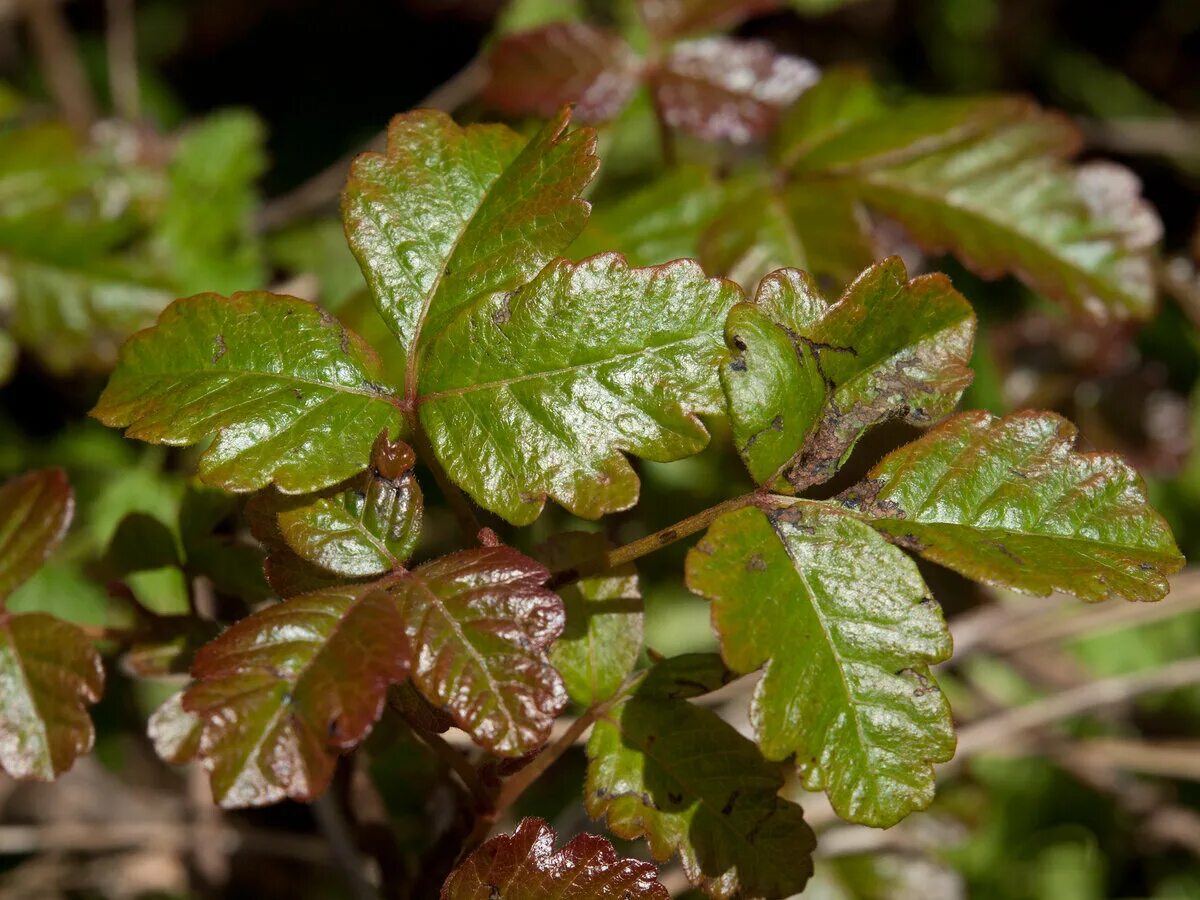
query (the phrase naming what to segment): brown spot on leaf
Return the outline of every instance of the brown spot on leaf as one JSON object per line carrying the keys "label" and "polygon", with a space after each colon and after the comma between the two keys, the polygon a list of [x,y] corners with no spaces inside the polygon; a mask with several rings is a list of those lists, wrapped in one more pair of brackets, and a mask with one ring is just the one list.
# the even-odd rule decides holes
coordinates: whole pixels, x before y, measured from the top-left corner
{"label": "brown spot on leaf", "polygon": [[745,567],[746,571],[750,572],[759,571],[766,571],[767,565],[761,554],[755,553],[746,560]]}
{"label": "brown spot on leaf", "polygon": [[225,355],[228,349],[223,335],[219,333],[215,336],[214,343],[214,352],[211,361],[215,364]]}

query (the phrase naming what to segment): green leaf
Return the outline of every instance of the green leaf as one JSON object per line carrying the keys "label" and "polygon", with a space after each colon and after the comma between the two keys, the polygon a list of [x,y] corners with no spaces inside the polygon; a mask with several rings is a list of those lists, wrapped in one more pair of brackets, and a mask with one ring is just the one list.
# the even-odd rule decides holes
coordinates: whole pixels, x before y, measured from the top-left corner
{"label": "green leaf", "polygon": [[99,700],[105,683],[102,663],[87,636],[77,627],[45,613],[12,614],[0,609],[0,731],[0,767],[13,778],[49,781],[70,768],[76,758],[90,751],[94,741],[94,729],[85,707]]}
{"label": "green leaf", "polygon": [[1158,600],[1169,592],[1167,577],[1185,564],[1165,520],[1149,506],[1140,476],[1118,456],[1107,453],[1083,453],[1072,450],[1077,432],[1072,424],[1050,412],[1021,412],[999,419],[983,411],[956,415],[926,435],[886,456],[844,499],[896,543],[974,579],[1043,595],[1058,589],[1092,602],[1115,596],[1133,600]]}
{"label": "green leaf", "polygon": [[311,501],[310,494],[300,498],[283,495],[271,488],[252,497],[245,507],[245,518],[252,534],[266,552],[263,571],[267,584],[280,598],[288,598],[329,588],[346,583],[347,579],[302,558],[289,545],[283,535],[278,518],[280,513],[294,506]]}
{"label": "green leaf", "polygon": [[284,492],[299,493],[322,489],[365,468],[372,440],[382,429],[395,430],[401,418],[382,376],[377,355],[359,338],[317,307],[296,298],[257,292],[224,297],[207,293],[174,302],[162,313],[156,326],[131,338],[122,350],[119,364],[92,414],[109,426],[127,427],[126,436],[158,443],[189,445],[216,434],[215,441],[200,460],[200,474],[207,482],[234,491],[252,491],[274,481]]}
{"label": "green leaf", "polygon": [[1015,274],[1033,288],[1076,310],[1098,317],[1145,317],[1154,310],[1155,290],[1152,248],[1162,232],[1156,213],[1140,197],[1140,184],[1129,171],[1110,163],[1071,167],[1068,161],[1080,150],[1080,137],[1067,118],[1045,111],[1024,99],[1007,97],[925,100],[890,106],[871,100],[869,87],[854,87],[841,77],[823,94],[821,84],[802,99],[781,129],[780,157],[794,182],[841,183],[877,211],[900,222],[927,250],[950,250],[981,275]]}
{"label": "green leaf", "polygon": [[521,756],[545,744],[554,720],[568,701],[561,678],[548,662],[547,651],[565,625],[561,598],[543,586],[550,573],[544,566],[508,547],[498,546],[462,551],[428,562],[389,581],[387,591],[398,601],[413,654],[412,682],[434,706],[445,708],[463,730],[484,748],[500,756]]}
{"label": "green leaf", "polygon": [[626,840],[645,836],[655,859],[661,862],[678,852],[687,877],[715,897],[786,897],[801,892],[813,871],[811,855],[816,842],[800,807],[777,796],[785,781],[781,765],[765,762],[756,746],[711,710],[651,691],[639,691],[598,718],[587,746],[589,762],[585,791],[586,810],[594,818],[606,817],[609,830]]}
{"label": "green leaf", "polygon": [[687,557],[687,586],[712,601],[712,617],[727,665],[740,674],[766,666],[753,698],[751,717],[764,757],[777,761],[793,755],[807,787],[824,787],[837,814],[852,821],[886,828],[931,802],[934,792],[933,763],[950,759],[956,746],[949,708],[927,667],[951,656],[951,637],[913,562],[865,523],[829,504],[795,500],[789,507],[766,510],[748,507],[721,515]]}
{"label": "green leaf", "polygon": [[732,356],[720,369],[738,449],[756,482],[799,491],[832,477],[862,434],[870,427],[892,418],[920,426],[930,424],[951,411],[971,379],[969,365],[976,321],[969,305],[942,274],[924,275],[909,281],[903,262],[895,256],[866,270],[833,305],[823,300],[806,273],[784,269],[763,278],[754,303],[735,306],[728,319],[726,337]]}
{"label": "green leaf", "polygon": [[68,529],[74,510],[74,498],[64,470],[58,469],[44,469],[15,477],[0,485],[0,609],[8,596],[39,569],[59,544]]}
{"label": "green leaf", "polygon": [[285,542],[300,558],[338,575],[355,578],[377,575],[402,566],[414,550],[419,536],[423,511],[421,490],[412,472],[415,457],[409,445],[399,441],[391,443],[385,431],[377,439],[372,451],[371,467],[347,486],[288,506],[278,513],[279,530]]}
{"label": "green leaf", "polygon": [[568,114],[564,110],[528,142],[503,125],[477,125],[461,128],[442,112],[423,110],[397,116],[389,126],[387,154],[364,154],[355,160],[341,203],[349,241],[381,313],[400,342],[408,360],[407,396],[414,394],[417,353],[465,307],[475,306],[520,287],[574,240],[586,222],[589,205],[578,196],[595,174],[594,135],[589,129],[567,132]]}
{"label": "green leaf", "polygon": [[408,677],[410,657],[401,611],[379,584],[338,587],[302,596],[266,608],[236,623],[197,652],[191,671],[196,681],[184,694],[181,708],[203,720],[198,754],[211,775],[213,798],[226,808],[268,804],[287,798],[311,800],[325,790],[332,776],[339,752],[354,746],[364,738],[382,712],[388,687]]}
{"label": "green leaf", "polygon": [[477,502],[517,525],[536,519],[548,495],[577,515],[594,518],[635,504],[639,481],[623,451],[656,461],[670,461],[700,451],[708,436],[694,414],[719,412],[723,408],[715,365],[723,351],[720,335],[726,313],[742,294],[733,283],[707,278],[695,262],[679,261],[655,268],[631,270],[619,255],[603,255],[575,264],[559,259],[520,290],[475,304],[452,321],[430,346],[420,378],[419,418],[444,468]]}
{"label": "green leaf", "polygon": [[[636,571],[631,563],[596,575],[584,576],[558,591],[565,607],[566,627],[550,651],[550,662],[561,675],[570,699],[587,708],[614,696],[636,664],[642,645],[643,609]],[[566,532],[554,536],[537,550],[539,558],[552,571],[565,572],[603,556],[611,545],[601,533]]]}
{"label": "green leaf", "polygon": [[554,850],[555,834],[541,819],[524,818],[513,835],[497,835],[474,850],[450,876],[441,890],[441,900],[611,900],[668,900],[669,894],[657,878],[656,867],[643,861],[619,859],[609,841],[590,834],[579,834],[560,850]]}

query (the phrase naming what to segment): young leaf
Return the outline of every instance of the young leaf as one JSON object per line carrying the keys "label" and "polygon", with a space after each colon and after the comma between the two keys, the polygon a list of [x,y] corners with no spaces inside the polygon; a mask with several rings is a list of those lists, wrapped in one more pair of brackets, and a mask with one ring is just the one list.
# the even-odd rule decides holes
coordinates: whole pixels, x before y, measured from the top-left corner
{"label": "young leaf", "polygon": [[178,691],[170,696],[157,708],[148,721],[147,733],[159,758],[173,765],[181,765],[192,760],[199,754],[201,736],[203,732],[204,720],[185,709],[182,704],[184,691]]}
{"label": "young leaf", "polygon": [[[1151,249],[1162,231],[1155,212],[1140,198],[1140,185],[1134,175],[1115,165],[1073,168],[1066,162],[1079,151],[1080,138],[1068,120],[1018,98],[924,100],[890,107],[871,101],[869,87],[852,88],[841,78],[831,86],[832,96],[822,96],[818,85],[789,115],[798,121],[783,126],[779,153],[794,180],[842,183],[873,208],[903,224],[922,245],[933,250],[951,250],[984,277],[1013,272],[1033,288],[1093,317],[1144,317],[1153,311],[1155,292]],[[815,111],[835,114],[833,121],[821,122]]]}
{"label": "young leaf", "polygon": [[924,275],[909,281],[902,260],[895,256],[866,270],[834,305],[823,300],[806,274],[786,269],[764,277],[753,305],[738,305],[730,314],[725,335],[733,357],[720,369],[738,450],[755,480],[762,484],[787,486],[798,491],[831,478],[865,429],[893,417],[924,426],[951,412],[972,377],[969,365],[976,321],[970,306],[943,275]]}
{"label": "young leaf", "polygon": [[387,591],[397,601],[413,653],[412,681],[434,706],[446,708],[457,724],[485,749],[502,756],[521,756],[541,746],[567,699],[562,680],[547,660],[547,650],[564,629],[563,601],[543,585],[550,573],[544,566],[510,548],[501,546],[462,551],[426,563],[389,581]]}
{"label": "young leaf", "polygon": [[45,613],[12,614],[0,609],[0,728],[0,767],[13,778],[50,781],[69,768],[77,757],[90,751],[94,740],[94,729],[85,706],[97,702],[104,688],[104,672],[99,655],[81,629]]}
{"label": "young leaf", "polygon": [[[643,622],[642,604],[636,571],[630,563],[599,575],[585,576],[558,591],[565,607],[566,627],[551,649],[549,660],[562,676],[568,694],[572,700],[586,708],[613,697],[633,668],[641,651]],[[540,560],[553,571],[566,571],[603,555],[609,547],[607,539],[599,533],[565,532],[554,536],[537,550]]]}
{"label": "young leaf", "polygon": [[407,397],[414,395],[417,352],[466,306],[480,304],[520,287],[575,239],[586,222],[590,205],[578,196],[597,171],[594,134],[588,129],[567,132],[568,112],[561,112],[528,142],[506,127],[497,125],[458,126],[444,113],[422,110],[397,116],[389,126],[387,154],[366,153],[355,160],[341,203],[348,238],[381,314],[399,340],[408,361]]}
{"label": "young leaf", "polygon": [[818,69],[806,60],[776,53],[769,43],[720,37],[683,42],[673,47],[661,67],[653,72],[650,82],[657,106],[666,123],[708,140],[730,140],[736,143],[745,143],[764,136],[772,130],[782,110],[818,80]]}
{"label": "young leaf", "polygon": [[183,695],[182,709],[204,720],[198,753],[210,773],[214,799],[226,808],[268,804],[287,798],[311,800],[327,788],[340,751],[354,746],[365,737],[383,710],[388,687],[407,678],[410,658],[404,619],[393,599],[377,583],[326,589],[270,606],[236,623],[196,654],[191,673],[196,680]]}
{"label": "young leaf", "polygon": [[[597,721],[587,746],[589,762],[585,791],[586,810],[594,818],[606,817],[609,830],[626,839],[646,837],[655,860],[663,861],[678,852],[688,878],[714,897],[786,897],[800,892],[813,872],[811,856],[816,841],[799,807],[777,796],[784,783],[782,766],[764,761],[757,747],[712,711],[662,692],[660,685],[647,681],[633,696],[613,707]],[[671,667],[679,657],[658,667]]]}
{"label": "young leaf", "polygon": [[591,834],[579,834],[560,850],[554,850],[555,834],[541,819],[525,818],[512,835],[500,835],[487,841],[471,853],[450,876],[441,890],[441,900],[628,900],[668,900],[669,895],[658,879],[654,865],[641,861],[619,859],[609,841]]}
{"label": "young leaf", "polygon": [[726,31],[736,26],[746,19],[759,14],[779,9],[779,0],[638,0],[638,9],[648,30],[660,39],[671,39],[700,33]]}
{"label": "young leaf", "polygon": [[384,432],[377,439],[372,451],[370,468],[344,489],[289,506],[278,513],[279,530],[287,545],[302,559],[335,574],[351,578],[361,578],[380,574],[399,567],[412,553],[418,540],[423,511],[421,490],[411,470],[416,458],[408,444],[399,441],[392,443]]}
{"label": "young leaf", "polygon": [[92,414],[107,425],[127,428],[126,435],[156,443],[187,446],[214,434],[217,438],[199,461],[204,480],[232,491],[254,491],[273,481],[287,494],[319,490],[344,479],[366,467],[371,442],[381,430],[395,431],[401,418],[382,376],[377,356],[360,338],[317,307],[296,298],[257,292],[224,297],[205,293],[172,303],[161,315],[156,326],[131,337],[121,352],[120,362]]}
{"label": "young leaf", "polygon": [[295,552],[285,539],[279,523],[280,513],[311,500],[310,495],[300,499],[283,495],[272,488],[255,495],[245,506],[246,521],[254,538],[261,543],[266,552],[263,571],[267,584],[280,598],[288,598],[346,584],[347,579],[303,558]]}
{"label": "young leaf", "polygon": [[534,115],[549,119],[566,104],[574,102],[576,116],[585,121],[605,121],[617,115],[629,100],[640,81],[642,63],[625,41],[615,32],[582,22],[555,22],[543,27],[503,37],[493,48],[488,59],[489,79],[482,92],[483,99],[498,110],[513,115]]}
{"label": "young leaf", "polygon": [[1073,451],[1076,428],[1053,412],[1021,412],[1000,419],[981,411],[954,416],[918,440],[891,453],[872,470],[864,483],[846,493],[846,503],[869,517],[873,525],[897,543],[971,578],[1041,595],[1058,589],[1092,602],[1115,596],[1133,600],[1160,600],[1170,589],[1166,577],[1184,565],[1166,521],[1148,505],[1140,477],[1118,455]]}
{"label": "young leaf", "polygon": [[765,665],[750,712],[759,744],[767,759],[794,757],[807,786],[824,787],[835,810],[845,819],[885,828],[930,803],[934,793],[933,764],[952,757],[955,739],[948,705],[927,667],[951,656],[951,637],[913,562],[863,522],[831,505],[798,500],[788,507],[766,510],[748,507],[721,515],[687,557],[687,586],[713,602],[712,614],[726,663],[736,672],[747,673]]}
{"label": "young leaf", "polygon": [[68,528],[74,511],[74,497],[64,471],[60,469],[47,469],[27,473],[9,480],[0,486],[0,607],[9,594],[36,572],[60,543]]}
{"label": "young leaf", "polygon": [[640,485],[623,451],[657,461],[669,461],[700,451],[708,437],[695,415],[723,409],[715,365],[723,350],[720,335],[726,313],[742,294],[733,283],[707,278],[696,263],[682,260],[649,269],[631,269],[620,256],[608,254],[573,264],[561,259],[548,266],[529,284],[510,295],[496,295],[457,316],[434,340],[425,359],[420,383],[419,418],[442,465],[477,502],[517,525],[534,520],[548,495],[577,515],[593,518],[634,505]]}

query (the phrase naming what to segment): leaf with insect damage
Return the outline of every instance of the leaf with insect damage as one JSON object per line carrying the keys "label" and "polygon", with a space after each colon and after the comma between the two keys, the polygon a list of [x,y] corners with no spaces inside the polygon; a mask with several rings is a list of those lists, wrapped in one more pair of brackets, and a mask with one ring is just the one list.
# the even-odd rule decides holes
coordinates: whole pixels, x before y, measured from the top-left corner
{"label": "leaf with insect damage", "polygon": [[382,712],[388,687],[408,677],[410,658],[404,618],[392,597],[375,583],[334,588],[299,596],[264,609],[240,621],[198,651],[192,666],[193,683],[183,695],[182,709],[203,721],[197,754],[209,772],[214,800],[228,808],[268,804],[288,798],[311,801],[328,786],[340,752],[361,742]]}
{"label": "leaf with insect damage", "polygon": [[903,262],[895,256],[864,271],[835,304],[825,302],[804,272],[783,269],[764,278],[753,304],[741,304],[731,311],[725,332],[731,355],[721,370],[737,447],[753,477],[761,484],[798,491],[831,478],[866,428],[895,417],[917,425],[929,425],[952,410],[971,378],[969,366],[976,321],[969,305],[943,275],[924,275],[909,281]]}
{"label": "leaf with insect damage", "polygon": [[1140,195],[1140,183],[1129,171],[1110,163],[1070,165],[1082,142],[1071,121],[1018,97],[919,100],[897,105],[883,102],[862,75],[844,73],[808,91],[788,114],[780,130],[776,154],[792,183],[841,184],[873,209],[901,223],[926,249],[952,251],[974,270],[987,277],[1010,273],[1070,308],[1100,318],[1144,318],[1153,311],[1155,300],[1153,247],[1162,232],[1158,217]]}
{"label": "leaf with insect damage", "polygon": [[891,453],[870,471],[865,482],[849,490],[842,499],[896,543],[974,579],[1044,596],[1058,589],[1092,602],[1115,596],[1131,600],[1160,600],[1169,590],[1167,577],[1185,564],[1166,522],[1148,503],[1142,480],[1117,454],[1075,452],[1075,426],[1054,413],[1028,411],[997,418],[985,412],[964,413],[946,421],[921,438]]}
{"label": "leaf with insect damage", "polygon": [[955,738],[948,704],[927,668],[951,656],[951,636],[914,563],[861,520],[829,503],[794,501],[775,509],[748,507],[721,515],[687,557],[687,586],[712,601],[712,617],[726,663],[738,674],[764,668],[752,700],[751,717],[760,749],[768,760],[793,757],[807,788],[825,788],[835,810],[845,819],[885,828],[932,801],[934,789],[933,763],[946,761],[954,754]]}
{"label": "leaf with insect damage", "polygon": [[485,749],[502,756],[521,756],[541,746],[568,699],[560,675],[550,666],[546,653],[565,625],[561,598],[543,586],[550,574],[544,566],[508,547],[498,546],[461,551],[432,561],[389,579],[386,590],[398,605],[413,653],[412,682],[432,705],[448,710],[457,724]]}
{"label": "leaf with insect damage", "polygon": [[[777,796],[784,783],[783,766],[765,761],[756,745],[710,710],[687,702],[696,664],[688,657],[677,657],[659,664],[641,686],[598,718],[587,746],[589,762],[585,791],[585,803],[592,818],[606,818],[609,830],[626,839],[646,837],[655,860],[664,861],[677,852],[689,879],[715,897],[786,897],[800,892],[813,872],[811,854],[816,842],[800,807]],[[678,669],[685,683],[676,686],[668,675]]]}
{"label": "leaf with insect damage", "polygon": [[360,338],[318,307],[296,298],[256,291],[225,297],[207,293],[173,302],[162,314],[155,326],[132,337],[124,347],[117,367],[92,414],[107,425],[126,428],[126,436],[178,446],[195,444],[214,434],[216,439],[200,459],[200,474],[205,481],[232,491],[253,491],[273,482],[286,494],[318,490],[347,478],[366,466],[372,442],[381,430],[395,431],[402,421],[375,354]]}
{"label": "leaf with insect damage", "polygon": [[653,865],[642,861],[619,859],[609,840],[588,834],[579,834],[560,850],[554,850],[555,834],[541,819],[525,818],[512,835],[497,835],[474,850],[450,876],[442,888],[440,900],[633,900],[668,900],[669,894],[657,878],[657,870]]}

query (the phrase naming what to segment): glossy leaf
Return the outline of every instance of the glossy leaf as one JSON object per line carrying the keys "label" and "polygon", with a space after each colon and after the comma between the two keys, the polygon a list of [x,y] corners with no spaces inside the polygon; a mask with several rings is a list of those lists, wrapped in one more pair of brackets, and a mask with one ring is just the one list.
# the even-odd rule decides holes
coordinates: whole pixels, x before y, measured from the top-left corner
{"label": "glossy leaf", "polygon": [[246,505],[245,512],[246,521],[254,538],[260,542],[266,552],[266,558],[263,563],[263,571],[267,584],[279,597],[286,598],[321,590],[345,583],[347,579],[304,559],[293,550],[284,537],[279,521],[279,515],[298,504],[311,502],[311,494],[299,499],[281,494],[273,488],[255,495]]}
{"label": "glossy leaf", "polygon": [[1153,247],[1162,229],[1155,213],[1142,199],[1136,176],[1109,163],[1072,168],[1067,161],[1079,151],[1080,138],[1069,121],[1020,98],[943,99],[888,106],[871,99],[869,86],[854,87],[840,78],[822,95],[820,86],[802,100],[782,128],[780,156],[794,179],[843,183],[873,208],[903,224],[922,245],[931,250],[950,250],[983,276],[1015,273],[1034,289],[1095,317],[1144,317],[1154,309]]}
{"label": "glossy leaf", "polygon": [[488,59],[488,81],[482,92],[483,100],[497,109],[512,115],[533,115],[549,119],[566,104],[575,103],[575,114],[583,121],[603,121],[613,118],[626,105],[640,81],[642,62],[619,35],[606,29],[581,22],[557,22],[536,29],[502,37],[492,49]]}
{"label": "glossy leaf", "polygon": [[955,739],[948,705],[927,668],[950,657],[952,639],[913,562],[863,522],[829,504],[797,501],[788,507],[766,510],[750,507],[721,515],[687,558],[688,587],[712,601],[712,616],[726,663],[739,674],[765,667],[752,701],[751,718],[764,757],[777,761],[793,755],[807,787],[824,787],[835,810],[845,819],[885,828],[930,803],[934,793],[933,763],[946,761],[953,755]]}
{"label": "glossy leaf", "polygon": [[[630,564],[595,575],[582,577],[558,591],[565,607],[566,627],[550,651],[550,662],[561,675],[570,699],[586,708],[614,696],[636,664],[642,645],[643,611],[636,569]],[[538,556],[551,571],[564,572],[604,556],[610,545],[606,538],[598,533],[568,532],[556,535],[538,549]]]}
{"label": "glossy leaf", "polygon": [[543,586],[550,573],[544,566],[510,548],[499,546],[462,551],[428,562],[390,581],[386,590],[397,601],[413,653],[412,682],[434,706],[445,708],[463,730],[485,749],[502,756],[521,756],[541,746],[567,699],[561,678],[548,662],[547,651],[565,625],[561,598]]}
{"label": "glossy leaf", "polygon": [[554,262],[523,288],[510,295],[497,295],[459,315],[431,344],[421,372],[419,418],[444,468],[477,502],[515,524],[526,524],[537,517],[548,495],[576,514],[592,518],[633,505],[638,497],[639,480],[622,451],[659,462],[697,453],[707,442],[707,434],[695,415],[719,412],[722,406],[715,365],[722,351],[720,333],[726,313],[742,294],[733,283],[707,278],[697,264],[685,260],[650,269],[631,269],[620,256],[609,254],[578,263]]}
{"label": "glossy leaf", "polygon": [[176,765],[181,765],[194,759],[199,753],[204,720],[183,708],[182,701],[184,692],[180,691],[171,695],[157,708],[148,721],[147,732],[157,754],[163,761]]}
{"label": "glossy leaf", "polygon": [[183,694],[182,709],[204,720],[198,753],[210,773],[214,799],[226,808],[268,804],[287,798],[311,800],[326,789],[341,751],[353,747],[366,736],[382,711],[388,687],[408,677],[410,658],[402,614],[387,593],[374,584],[332,588],[272,605],[240,621],[198,651],[191,670],[196,682]]}
{"label": "glossy leaf", "polygon": [[660,38],[673,38],[700,33],[726,31],[731,29],[752,16],[776,10],[779,6],[779,0],[638,0],[639,11],[649,31]]}
{"label": "glossy leaf", "polygon": [[658,880],[655,866],[641,861],[619,859],[609,841],[591,834],[580,834],[559,850],[554,850],[555,834],[541,819],[525,818],[513,834],[495,836],[473,851],[451,875],[442,888],[440,900],[633,900],[668,900],[669,894]]}
{"label": "glossy leaf", "polygon": [[567,132],[568,113],[560,113],[528,142],[500,124],[459,127],[444,113],[422,110],[397,116],[389,126],[387,154],[364,154],[355,160],[341,203],[348,238],[381,313],[405,351],[409,373],[407,395],[414,394],[415,353],[449,324],[463,307],[484,305],[524,284],[576,238],[586,222],[589,205],[578,196],[597,170],[593,133],[586,129]]}
{"label": "glossy leaf", "polygon": [[[587,745],[589,763],[585,791],[586,810],[594,818],[606,817],[608,830],[626,839],[646,837],[655,860],[664,861],[677,852],[689,879],[715,898],[750,897],[783,898],[800,892],[813,872],[811,854],[816,842],[800,807],[777,796],[785,781],[781,765],[764,761],[757,747],[711,710],[650,690],[639,691],[604,714],[597,722]],[[668,668],[683,657],[666,662]]]}
{"label": "glossy leaf", "polygon": [[732,357],[721,369],[721,379],[728,399],[735,441],[753,477],[761,484],[789,486],[798,491],[831,478],[865,429],[889,419],[901,419],[916,425],[929,425],[952,410],[971,378],[969,366],[976,323],[970,306],[943,275],[924,275],[909,281],[903,262],[895,256],[865,271],[834,305],[824,301],[806,274],[795,270],[777,271],[763,280],[753,305],[738,305],[730,314],[726,334]]}
{"label": "glossy leaf", "polygon": [[412,553],[419,537],[423,509],[421,491],[412,471],[416,458],[408,444],[389,441],[385,432],[375,442],[369,469],[343,489],[281,510],[278,514],[279,532],[290,548],[302,559],[338,575],[355,578],[377,575],[401,566]]}
{"label": "glossy leaf", "polygon": [[400,419],[393,397],[384,383],[377,356],[360,338],[317,307],[296,298],[264,293],[241,293],[228,298],[208,293],[177,301],[161,314],[157,325],[132,337],[123,348],[118,366],[92,414],[107,425],[127,428],[125,435],[157,443],[188,446],[215,434],[216,439],[200,460],[200,474],[207,482],[235,491],[253,491],[273,481],[285,492],[297,493],[321,489],[365,468],[371,443],[380,430],[395,430]]}
{"label": "glossy leaf", "polygon": [[94,741],[94,729],[86,707],[98,701],[104,687],[104,673],[99,655],[80,628],[43,613],[11,614],[0,609],[0,731],[0,767],[13,778],[49,781],[70,768],[76,758],[90,751]]}
{"label": "glossy leaf", "polygon": [[1184,564],[1166,521],[1148,505],[1141,478],[1117,455],[1074,451],[1075,426],[1051,412],[1022,412],[998,419],[983,411],[957,415],[918,440],[887,455],[845,499],[898,544],[975,579],[1041,595],[1058,589],[1092,602],[1115,596],[1133,600],[1158,600],[1169,591],[1167,577]]}
{"label": "glossy leaf", "polygon": [[30,472],[10,479],[0,486],[0,609],[9,594],[36,572],[60,543],[68,528],[74,511],[74,497],[64,471],[60,469],[47,469]]}
{"label": "glossy leaf", "polygon": [[819,72],[812,63],[795,57],[779,54],[766,42],[712,37],[678,44],[672,48],[661,68],[654,72],[651,83],[657,106],[666,123],[708,140],[730,140],[736,143],[745,143],[770,133],[781,111],[818,80]]}

